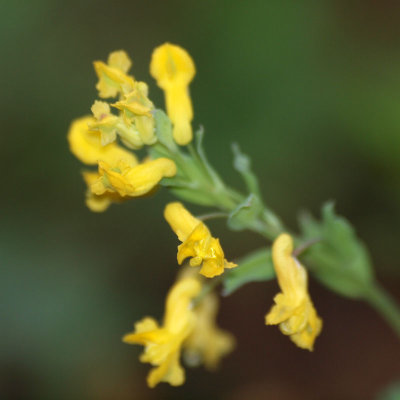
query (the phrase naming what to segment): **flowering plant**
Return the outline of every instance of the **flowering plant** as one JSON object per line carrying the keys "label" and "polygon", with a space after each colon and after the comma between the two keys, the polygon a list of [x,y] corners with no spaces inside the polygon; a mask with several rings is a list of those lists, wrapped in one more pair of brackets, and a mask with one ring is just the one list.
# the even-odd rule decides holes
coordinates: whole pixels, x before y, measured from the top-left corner
{"label": "flowering plant", "polygon": [[[68,138],[71,151],[80,161],[89,166],[97,166],[97,170],[85,170],[82,175],[87,185],[86,204],[91,211],[104,212],[112,203],[121,203],[131,198],[152,194],[160,187],[165,187],[180,200],[210,208],[213,212],[195,216],[179,201],[168,203],[164,211],[165,219],[180,242],[177,251],[177,262],[181,265],[188,259],[167,296],[163,321],[160,325],[154,318],[146,317],[136,323],[133,331],[122,338],[125,343],[144,345],[144,351],[139,360],[153,366],[148,376],[148,386],[153,387],[162,381],[175,386],[184,383],[185,374],[181,364],[181,354],[188,365],[204,364],[208,369],[215,369],[221,358],[233,350],[235,341],[232,335],[216,326],[218,304],[217,287],[222,284],[224,295],[229,295],[248,282],[272,280],[276,276],[281,292],[275,296],[265,319],[266,325],[278,325],[282,333],[302,349],[312,350],[323,325],[308,291],[308,272],[330,289],[342,296],[366,300],[380,312],[400,335],[400,313],[396,305],[375,280],[371,261],[365,246],[357,237],[349,222],[336,214],[332,202],[323,205],[321,221],[305,214],[300,221],[300,233],[291,233],[262,197],[258,178],[252,170],[250,158],[241,152],[238,145],[233,145],[234,167],[246,184],[247,193],[242,193],[228,186],[209,162],[203,147],[203,129],[193,132],[191,123],[193,115],[189,86],[195,74],[195,65],[189,54],[181,47],[167,43],[154,50],[150,66],[151,74],[165,94],[166,113],[156,107],[150,99],[147,85],[128,74],[132,62],[124,51],[116,51],[110,54],[107,63],[96,61],[94,66],[98,79],[96,86],[100,99],[114,99],[110,102],[96,100],[91,108],[92,114],[73,121],[69,129]],[[225,218],[229,228],[235,231],[249,230],[259,234],[272,243],[270,249],[266,246],[232,262],[227,251],[226,256],[218,238],[213,236],[205,221],[217,217]],[[143,148],[147,149],[147,157],[140,161],[134,151]]]}

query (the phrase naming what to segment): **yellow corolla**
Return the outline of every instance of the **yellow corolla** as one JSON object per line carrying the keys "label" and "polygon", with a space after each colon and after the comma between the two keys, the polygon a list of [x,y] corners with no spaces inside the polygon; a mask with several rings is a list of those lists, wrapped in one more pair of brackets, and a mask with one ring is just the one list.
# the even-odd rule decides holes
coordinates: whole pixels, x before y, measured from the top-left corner
{"label": "yellow corolla", "polygon": [[117,164],[109,164],[105,162],[99,162],[99,177],[91,186],[91,191],[98,196],[108,192],[117,192],[121,197],[128,196],[135,197],[144,195],[153,189],[160,181],[163,177],[173,177],[176,173],[176,166],[174,162],[167,158],[158,158],[158,159],[147,161],[137,165],[133,165],[123,160],[118,161]]}
{"label": "yellow corolla", "polygon": [[84,116],[73,121],[68,132],[68,139],[71,152],[82,162],[88,165],[96,165],[98,161],[103,161],[111,164],[115,164],[120,160],[124,160],[131,165],[136,165],[138,162],[134,154],[126,150],[119,146],[114,142],[103,146],[101,142],[101,133],[88,127],[96,122],[96,119],[91,116]]}
{"label": "yellow corolla", "polygon": [[200,273],[209,278],[222,274],[225,268],[232,268],[237,265],[224,259],[224,253],[220,244],[219,239],[212,237],[210,232],[206,225],[187,211],[181,203],[174,202],[167,205],[164,212],[164,216],[167,221],[182,243],[178,247],[177,261],[180,265],[186,258],[191,257],[190,261],[190,265],[194,267],[202,265]]}
{"label": "yellow corolla", "polygon": [[235,345],[235,340],[232,334],[217,327],[216,322],[216,317],[218,309],[218,296],[212,292],[206,295],[194,309],[196,320],[194,328],[191,334],[184,343],[184,357],[186,364],[195,366],[203,363],[207,369],[214,370],[218,365],[221,358],[231,352]]}
{"label": "yellow corolla", "polygon": [[293,241],[290,235],[286,234],[281,234],[274,242],[272,248],[272,257],[279,285],[282,291],[274,297],[275,304],[266,316],[266,324],[271,325],[279,324],[280,329],[283,334],[289,335],[292,341],[298,346],[305,349],[313,350],[314,341],[319,334],[322,328],[322,321],[318,316],[308,293],[307,284],[307,273],[304,267],[292,256],[293,246]]}
{"label": "yellow corolla", "polygon": [[126,52],[121,50],[119,51],[115,51],[109,54],[107,64],[101,61],[95,61],[94,64],[95,71],[99,79],[96,88],[99,92],[99,96],[102,98],[116,97],[118,93],[130,92],[134,86],[134,81],[133,77],[126,74],[126,73],[131,67],[132,63]]}
{"label": "yellow corolla", "polygon": [[150,68],[150,73],[156,80],[159,87],[163,89],[165,93],[167,113],[173,124],[173,136],[176,142],[180,145],[187,145],[193,138],[191,123],[193,117],[193,113],[191,99],[189,93],[189,83],[192,81],[195,74],[195,66],[193,61],[189,54],[183,48],[169,43],[165,43],[154,50],[151,61]]}
{"label": "yellow corolla", "polygon": [[167,297],[165,314],[162,326],[159,326],[157,322],[153,318],[147,317],[135,324],[134,332],[123,336],[123,342],[131,344],[140,344],[145,346],[144,351],[140,357],[140,361],[151,364],[155,367],[150,372],[147,379],[148,384],[151,388],[155,386],[160,382],[167,382],[174,386],[183,385],[185,378],[185,373],[180,363],[180,357],[182,345],[193,329],[195,322],[195,316],[191,306],[192,300],[200,293],[201,285],[198,280],[191,278],[187,278],[179,281],[172,287]]}

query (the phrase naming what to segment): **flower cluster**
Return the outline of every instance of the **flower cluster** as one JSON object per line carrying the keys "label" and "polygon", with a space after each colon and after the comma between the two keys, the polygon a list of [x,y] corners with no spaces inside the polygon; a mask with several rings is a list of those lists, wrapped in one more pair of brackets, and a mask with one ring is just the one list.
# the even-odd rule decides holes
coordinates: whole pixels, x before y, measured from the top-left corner
{"label": "flower cluster", "polygon": [[[282,292],[275,297],[275,304],[266,317],[266,324],[279,324],[281,331],[300,347],[311,350],[322,325],[308,294],[306,271],[293,255],[293,242],[290,236],[282,232],[277,218],[263,206],[256,182],[243,155],[236,164],[251,192],[248,198],[227,187],[208,161],[201,146],[202,132],[197,133],[196,147],[191,144],[194,136],[191,124],[194,115],[188,86],[195,75],[194,62],[186,51],[178,46],[167,43],[154,50],[149,71],[165,94],[167,117],[163,111],[156,109],[149,97],[148,85],[128,74],[132,62],[124,51],[115,51],[109,55],[107,63],[96,61],[94,67],[98,80],[96,87],[100,100],[95,100],[91,108],[92,114],[74,120],[69,128],[68,138],[71,151],[83,163],[96,169],[82,171],[86,186],[86,204],[93,212],[103,212],[113,203],[120,203],[130,198],[152,194],[159,185],[167,187],[179,198],[199,205],[216,207],[220,213],[209,214],[208,218],[221,215],[228,218],[228,225],[237,229],[241,227],[252,228],[257,232],[264,232],[264,237],[276,239],[272,247],[273,263]],[[246,271],[246,266],[227,261],[219,239],[214,237],[204,222],[205,216],[196,217],[189,212],[181,202],[171,202],[165,206],[164,217],[181,243],[178,247],[177,260],[180,266],[188,259],[190,268],[184,269],[167,295],[164,317],[161,324],[148,316],[135,324],[133,332],[124,336],[123,341],[130,344],[139,344],[145,346],[140,360],[153,366],[148,377],[148,386],[153,387],[162,381],[175,386],[184,383],[185,373],[181,364],[181,355],[188,365],[204,364],[207,369],[215,369],[222,357],[231,352],[234,346],[233,336],[216,326],[218,298],[213,289],[230,276],[229,269]],[[140,162],[136,150],[147,149],[147,155]]]}

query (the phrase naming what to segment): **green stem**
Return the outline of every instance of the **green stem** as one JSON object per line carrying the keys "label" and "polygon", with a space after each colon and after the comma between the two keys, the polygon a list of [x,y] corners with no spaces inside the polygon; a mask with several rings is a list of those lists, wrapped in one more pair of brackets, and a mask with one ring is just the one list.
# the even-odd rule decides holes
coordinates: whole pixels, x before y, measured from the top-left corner
{"label": "green stem", "polygon": [[382,287],[377,284],[375,284],[367,291],[365,300],[382,315],[391,326],[400,338],[400,309],[392,297]]}
{"label": "green stem", "polygon": [[214,212],[216,213],[203,214],[195,217],[198,219],[202,221],[219,218],[228,218],[229,216],[229,214],[221,212]]}
{"label": "green stem", "polygon": [[204,298],[222,282],[224,278],[223,274],[210,280],[208,284],[207,282],[203,287],[200,293],[193,301],[193,305],[194,307],[198,305]]}

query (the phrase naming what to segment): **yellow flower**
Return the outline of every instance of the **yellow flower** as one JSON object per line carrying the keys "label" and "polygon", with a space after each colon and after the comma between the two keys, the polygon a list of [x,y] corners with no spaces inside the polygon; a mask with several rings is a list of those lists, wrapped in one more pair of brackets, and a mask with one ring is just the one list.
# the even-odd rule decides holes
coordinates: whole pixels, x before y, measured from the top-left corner
{"label": "yellow flower", "polygon": [[100,134],[101,140],[101,144],[104,146],[115,141],[117,134],[117,125],[119,121],[119,118],[111,113],[108,103],[96,100],[92,106],[91,110],[96,120],[90,125],[90,129],[98,131]]}
{"label": "yellow flower", "polygon": [[89,165],[96,165],[99,160],[112,164],[114,164],[122,159],[132,165],[138,164],[135,156],[130,152],[117,145],[116,143],[111,143],[103,146],[101,142],[101,135],[99,131],[92,130],[89,126],[93,125],[96,121],[94,117],[88,116],[87,116],[74,120],[71,124],[68,134],[68,139],[71,152],[82,162]]}
{"label": "yellow flower", "polygon": [[172,160],[165,158],[158,158],[158,159],[147,161],[138,165],[133,165],[123,160],[118,161],[117,164],[111,165],[106,162],[99,162],[99,173],[100,177],[91,185],[91,191],[98,196],[108,192],[117,192],[121,197],[128,196],[135,197],[144,195],[153,189],[163,177],[173,177],[176,173],[176,165]]}
{"label": "yellow flower", "polygon": [[225,268],[232,268],[237,265],[227,261],[224,257],[224,253],[218,239],[212,237],[210,232],[206,225],[187,211],[180,202],[174,202],[167,205],[164,212],[164,216],[167,221],[182,243],[178,247],[177,261],[180,265],[186,258],[191,257],[190,264],[193,267],[202,265],[200,273],[209,278],[222,274]]}
{"label": "yellow flower", "polygon": [[195,366],[199,364],[204,364],[207,369],[214,370],[218,365],[221,358],[231,352],[235,345],[235,339],[231,334],[218,328],[216,324],[216,317],[218,309],[218,297],[213,293],[208,293],[194,309],[196,320],[193,331],[184,344],[184,357],[186,364]]}
{"label": "yellow flower", "polygon": [[192,105],[188,87],[195,74],[195,68],[194,63],[189,54],[183,48],[169,43],[165,43],[154,50],[151,61],[150,68],[150,73],[157,81],[158,86],[164,90],[166,99],[166,107],[167,113],[173,124],[173,135],[176,142],[180,145],[187,145],[192,139],[192,132],[191,121],[193,117]]}
{"label": "yellow flower", "polygon": [[101,61],[95,61],[94,64],[95,71],[99,79],[96,88],[99,92],[99,96],[102,98],[106,98],[115,97],[119,93],[127,92],[133,89],[134,85],[134,80],[132,76],[126,75],[126,73],[130,68],[132,64],[130,59],[124,51],[121,50],[110,53],[107,64]]}
{"label": "yellow flower", "polygon": [[291,339],[297,346],[312,351],[314,342],[322,328],[322,321],[318,316],[308,293],[307,284],[307,273],[304,267],[292,256],[293,246],[293,239],[287,234],[281,234],[274,242],[272,249],[272,257],[279,285],[282,291],[274,297],[275,304],[266,316],[266,324],[271,325],[279,324],[280,329],[283,334],[289,335]]}
{"label": "yellow flower", "polygon": [[129,126],[133,124],[139,133],[141,141],[145,144],[150,145],[156,143],[155,126],[154,119],[152,113],[154,106],[148,97],[148,86],[143,82],[136,82],[135,87],[132,91],[124,95],[122,100],[119,101],[111,105],[114,107],[122,111],[125,123]]}
{"label": "yellow flower", "polygon": [[123,336],[123,342],[131,344],[140,344],[146,346],[140,358],[140,361],[151,364],[155,367],[150,372],[147,379],[148,384],[151,388],[155,386],[160,382],[167,382],[174,386],[183,385],[185,378],[185,374],[183,369],[180,364],[180,358],[181,348],[183,343],[193,329],[195,322],[195,317],[191,305],[191,301],[200,293],[201,285],[196,279],[190,278],[179,280],[171,289],[167,297],[165,314],[162,326],[160,326],[153,318],[147,317],[135,324],[134,332]]}
{"label": "yellow flower", "polygon": [[97,172],[85,171],[82,174],[85,181],[88,187],[86,194],[86,199],[85,203],[90,210],[94,212],[103,212],[113,203],[120,203],[125,200],[117,193],[113,193],[107,192],[101,195],[96,195],[90,190],[90,186],[101,176]]}

